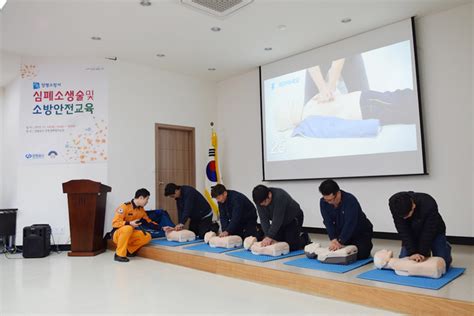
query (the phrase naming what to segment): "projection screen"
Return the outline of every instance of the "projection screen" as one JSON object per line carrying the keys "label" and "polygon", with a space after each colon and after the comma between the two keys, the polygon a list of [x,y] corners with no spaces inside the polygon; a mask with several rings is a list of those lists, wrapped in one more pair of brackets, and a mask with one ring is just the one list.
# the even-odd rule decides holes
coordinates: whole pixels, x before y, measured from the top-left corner
{"label": "projection screen", "polygon": [[420,101],[417,75],[413,18],[402,21],[274,62],[260,67],[263,180],[282,180],[407,175],[426,174],[424,155]]}

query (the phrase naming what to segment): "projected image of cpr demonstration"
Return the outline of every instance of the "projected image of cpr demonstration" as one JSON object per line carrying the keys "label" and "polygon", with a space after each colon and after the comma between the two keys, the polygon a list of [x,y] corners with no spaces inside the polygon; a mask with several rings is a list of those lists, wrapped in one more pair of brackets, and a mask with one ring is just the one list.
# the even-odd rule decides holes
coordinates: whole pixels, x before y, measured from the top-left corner
{"label": "projected image of cpr demonstration", "polygon": [[269,79],[264,80],[265,144],[267,161],[277,161],[376,154],[417,151],[417,133],[419,121],[418,106],[418,98],[415,92],[414,69],[410,39],[356,54]]}

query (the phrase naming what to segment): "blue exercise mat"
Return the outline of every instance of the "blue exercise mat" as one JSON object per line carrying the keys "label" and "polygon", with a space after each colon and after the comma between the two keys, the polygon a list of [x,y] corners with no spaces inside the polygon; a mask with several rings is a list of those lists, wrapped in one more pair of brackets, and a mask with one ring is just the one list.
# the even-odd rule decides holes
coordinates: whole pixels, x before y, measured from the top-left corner
{"label": "blue exercise mat", "polygon": [[300,258],[286,262],[284,264],[301,268],[330,272],[339,273],[345,273],[349,271],[353,270],[373,261],[373,258],[370,258],[359,260],[347,265],[335,264],[322,263],[315,259],[310,259],[306,257],[304,258]]}
{"label": "blue exercise mat", "polygon": [[462,274],[465,270],[465,268],[457,268],[451,267],[445,275],[438,279],[434,279],[425,277],[407,276],[400,276],[396,274],[393,270],[382,270],[376,269],[372,270],[362,273],[357,276],[358,278],[389,283],[415,287],[429,289],[437,290],[441,288]]}
{"label": "blue exercise mat", "polygon": [[201,239],[197,239],[193,241],[183,242],[169,241],[166,239],[155,239],[150,242],[150,244],[165,246],[173,247],[186,245],[203,242],[203,240]]}
{"label": "blue exercise mat", "polygon": [[288,254],[274,257],[275,256],[259,255],[255,255],[250,252],[252,251],[246,250],[241,250],[243,251],[239,251],[228,253],[225,254],[227,255],[247,260],[250,260],[258,262],[266,262],[295,256],[299,255],[304,254],[304,250],[300,250],[289,252]]}
{"label": "blue exercise mat", "polygon": [[183,249],[189,250],[193,250],[197,251],[215,253],[222,253],[235,250],[241,249],[243,247],[233,248],[224,248],[218,247],[214,248],[205,243],[202,244],[184,247]]}

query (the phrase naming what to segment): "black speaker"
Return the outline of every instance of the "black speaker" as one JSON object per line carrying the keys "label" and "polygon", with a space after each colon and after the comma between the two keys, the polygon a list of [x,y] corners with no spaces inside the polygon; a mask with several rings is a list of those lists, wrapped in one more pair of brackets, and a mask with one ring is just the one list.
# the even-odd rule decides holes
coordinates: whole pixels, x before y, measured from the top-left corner
{"label": "black speaker", "polygon": [[16,223],[17,213],[17,209],[0,209],[0,252],[9,251],[14,251],[15,247]]}
{"label": "black speaker", "polygon": [[31,226],[25,227],[23,229],[23,249],[22,253],[24,258],[40,258],[48,256],[50,252],[51,227],[47,224],[36,224]]}

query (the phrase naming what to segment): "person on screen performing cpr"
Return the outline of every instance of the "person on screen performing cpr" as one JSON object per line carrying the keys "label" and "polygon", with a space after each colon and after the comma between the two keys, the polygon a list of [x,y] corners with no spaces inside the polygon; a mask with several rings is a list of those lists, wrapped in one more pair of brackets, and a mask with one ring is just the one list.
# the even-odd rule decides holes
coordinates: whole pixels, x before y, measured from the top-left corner
{"label": "person on screen performing cpr", "polygon": [[[362,55],[358,54],[348,58],[343,58],[332,61],[332,62],[329,68],[325,65],[310,67],[308,70],[310,77],[314,82],[317,89],[316,94],[313,98],[319,103],[326,103],[334,100],[337,90],[340,93],[348,93],[356,91],[364,91],[369,89],[369,86]],[[323,72],[328,75],[323,76]]]}
{"label": "person on screen performing cpr", "polygon": [[[361,120],[372,119],[376,119],[380,120],[380,125],[399,124],[409,124],[417,122],[415,121],[411,108],[416,109],[416,98],[413,89],[395,89],[392,91],[375,91],[370,89],[367,71],[362,54],[357,54],[350,57],[338,59],[331,62],[330,67],[325,64],[312,67],[307,70],[309,74],[307,78],[312,84],[307,82],[305,94],[305,104],[310,105],[308,101],[313,100],[318,104],[330,103],[329,107],[335,107],[332,112],[326,107],[322,109],[330,112],[322,112],[323,115],[337,117],[343,119],[357,119]],[[338,96],[345,95],[339,107],[337,103],[333,103]],[[354,95],[354,99],[349,96]]]}
{"label": "person on screen performing cpr", "polygon": [[292,103],[281,107],[277,115],[277,130],[281,132],[290,129],[294,129],[291,136],[300,136],[320,138],[345,138],[376,137],[380,132],[382,126],[396,124],[417,124],[418,120],[416,95],[413,90],[408,88],[391,91],[378,91],[370,90],[368,78],[363,58],[361,54],[332,61],[330,65],[318,65],[307,69],[304,97],[304,104]]}

